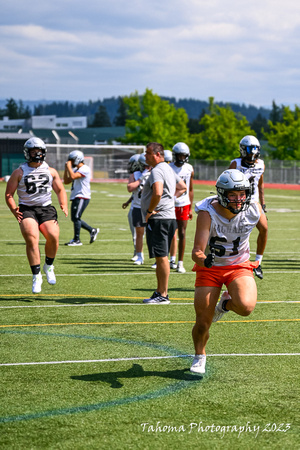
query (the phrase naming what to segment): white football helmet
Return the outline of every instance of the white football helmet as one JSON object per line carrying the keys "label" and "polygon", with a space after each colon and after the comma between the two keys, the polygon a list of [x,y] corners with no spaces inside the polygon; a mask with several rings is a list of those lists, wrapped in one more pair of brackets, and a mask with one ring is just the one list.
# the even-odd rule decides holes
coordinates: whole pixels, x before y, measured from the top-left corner
{"label": "white football helmet", "polygon": [[164,150],[164,161],[168,163],[172,162],[172,156],[173,158],[172,151],[168,150]]}
{"label": "white football helmet", "polygon": [[73,167],[76,167],[79,163],[84,162],[84,156],[83,152],[82,152],[78,150],[71,151],[68,157],[69,162],[71,159]]}
{"label": "white football helmet", "polygon": [[242,159],[246,166],[253,166],[256,159],[257,160],[260,156],[260,143],[256,137],[251,135],[246,135],[246,136],[242,138],[239,144],[240,154]]}
{"label": "white football helmet", "polygon": [[[240,171],[236,169],[228,169],[223,172],[218,178],[216,183],[216,187],[218,198],[219,203],[225,208],[229,209],[232,213],[237,214],[242,211],[247,209],[249,205],[251,198],[251,186],[249,181],[244,174]],[[233,208],[228,206],[229,200],[227,196],[229,191],[239,191],[244,190],[246,194],[246,198],[243,202],[241,208]]]}
{"label": "white football helmet", "polygon": [[127,169],[129,174],[135,173],[134,172],[139,170],[138,163],[140,154],[133,154],[129,159]]}
{"label": "white football helmet", "polygon": [[[32,137],[25,142],[23,151],[25,156],[25,159],[29,162],[40,162],[44,161],[45,157],[46,157],[47,149],[45,144],[44,141],[39,138],[36,137]],[[33,150],[31,149],[36,149],[41,150],[33,157],[30,156],[30,150]]]}
{"label": "white football helmet", "polygon": [[[173,152],[173,159],[176,164],[181,166],[189,160],[190,152],[189,148],[186,143],[181,142],[177,142],[179,143],[175,144],[172,150]],[[179,158],[179,155],[185,155],[185,159]]]}
{"label": "white football helmet", "polygon": [[146,157],[145,153],[141,153],[143,154],[140,154],[138,161],[138,165],[139,169],[137,170],[140,170],[142,172],[144,171],[147,166],[148,168],[148,166],[146,162]]}

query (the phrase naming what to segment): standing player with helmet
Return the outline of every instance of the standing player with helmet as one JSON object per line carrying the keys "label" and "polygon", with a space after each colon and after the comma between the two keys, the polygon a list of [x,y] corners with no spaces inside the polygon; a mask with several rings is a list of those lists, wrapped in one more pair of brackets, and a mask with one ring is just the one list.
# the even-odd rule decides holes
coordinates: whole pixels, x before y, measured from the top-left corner
{"label": "standing player with helmet", "polygon": [[187,187],[187,191],[175,200],[175,210],[178,229],[179,246],[178,257],[178,265],[176,265],[177,241],[177,231],[175,234],[170,251],[170,269],[177,269],[177,272],[182,273],[187,272],[183,266],[183,260],[186,242],[186,231],[188,220],[191,220],[193,216],[192,211],[192,206],[194,194],[193,187],[193,183],[194,171],[192,166],[188,162],[190,154],[189,148],[184,142],[180,142],[173,146],[173,161],[170,165],[175,172],[185,183]]}
{"label": "standing player with helmet", "polygon": [[[127,216],[130,229],[132,236],[134,248],[134,253],[132,258],[131,259],[132,261],[136,261],[138,257],[137,258],[136,251],[136,233],[134,225],[133,227],[132,216],[133,207],[132,203],[133,199],[133,195],[131,195],[131,196],[127,201],[122,204],[122,208],[125,209],[127,208],[129,204],[131,205]],[[139,154],[134,154],[129,158],[127,170],[128,170],[129,175],[133,174],[134,172],[138,170],[138,166]]]}
{"label": "standing player with helmet", "polygon": [[75,150],[69,154],[68,160],[65,165],[64,178],[64,183],[68,184],[72,183],[71,194],[70,199],[72,203],[71,210],[71,219],[74,225],[74,238],[64,245],[73,246],[81,246],[80,235],[81,228],[82,228],[88,231],[90,235],[90,244],[95,241],[99,232],[99,228],[93,228],[81,219],[83,213],[90,201],[91,197],[90,180],[91,176],[90,169],[84,162],[84,155],[81,151]]}
{"label": "standing player with helmet", "polygon": [[[247,178],[250,182],[252,187],[252,200],[258,202],[259,200],[265,213],[267,212],[264,196],[264,185],[263,174],[265,170],[265,166],[263,161],[260,157],[260,143],[257,138],[251,135],[247,135],[241,139],[239,146],[240,152],[240,158],[233,159],[228,169],[237,169],[244,173]],[[253,271],[258,278],[263,279],[263,272],[261,266],[263,255],[257,254],[256,257],[256,261],[259,261],[259,266]]]}
{"label": "standing player with helmet", "polygon": [[[223,315],[231,311],[241,316],[248,316],[255,308],[257,297],[257,289],[253,274],[253,268],[257,267],[260,262],[250,262],[249,236],[254,227],[258,228],[257,253],[263,254],[267,240],[267,221],[260,204],[251,200],[251,189],[250,182],[242,172],[233,169],[224,171],[216,182],[217,196],[211,196],[197,203],[195,209],[198,216],[192,258],[195,263],[194,270],[196,274],[194,303],[196,315],[196,321],[192,333],[195,350],[195,356],[190,371],[201,374],[205,373],[206,355],[205,349],[209,336],[209,330],[212,323],[220,320]],[[217,304],[223,283],[229,289],[223,293],[219,302]]]}
{"label": "standing player with helmet", "polygon": [[[13,214],[19,222],[21,232],[26,243],[26,252],[33,276],[32,281],[32,293],[41,293],[42,277],[40,266],[39,235],[39,230],[46,239],[45,248],[45,262],[43,269],[45,273],[49,284],[54,285],[56,282],[53,263],[59,246],[59,228],[57,220],[57,212],[55,208],[52,204],[51,194],[52,188],[57,195],[60,206],[66,217],[68,215],[67,198],[65,190],[57,172],[54,168],[49,167],[45,160],[47,150],[44,142],[40,138],[33,137],[26,141],[24,145],[24,153],[26,162],[13,172],[8,182],[5,195],[7,204]],[[14,195],[16,191],[19,199],[19,206],[16,206]]]}
{"label": "standing player with helmet", "polygon": [[136,234],[136,252],[137,258],[134,262],[135,265],[140,265],[144,264],[143,247],[143,239],[146,223],[143,222],[141,211],[141,198],[143,187],[146,181],[150,174],[150,166],[147,165],[146,161],[145,154],[140,154],[137,167],[139,169],[135,171],[130,175],[127,186],[128,192],[133,193],[132,208],[132,221],[135,228]]}

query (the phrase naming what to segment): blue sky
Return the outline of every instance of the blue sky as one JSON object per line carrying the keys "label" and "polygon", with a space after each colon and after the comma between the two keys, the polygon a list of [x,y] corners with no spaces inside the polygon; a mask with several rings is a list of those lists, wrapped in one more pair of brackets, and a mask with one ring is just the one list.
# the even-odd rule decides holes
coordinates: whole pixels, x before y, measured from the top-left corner
{"label": "blue sky", "polygon": [[242,103],[270,107],[274,99],[278,105],[300,105],[300,2],[295,0],[130,0],[85,0],[38,0],[0,0],[0,99],[12,98],[26,100],[52,100],[87,101],[122,95],[129,95],[137,90],[141,95],[147,87],[162,96],[207,100],[211,95],[218,101]]}

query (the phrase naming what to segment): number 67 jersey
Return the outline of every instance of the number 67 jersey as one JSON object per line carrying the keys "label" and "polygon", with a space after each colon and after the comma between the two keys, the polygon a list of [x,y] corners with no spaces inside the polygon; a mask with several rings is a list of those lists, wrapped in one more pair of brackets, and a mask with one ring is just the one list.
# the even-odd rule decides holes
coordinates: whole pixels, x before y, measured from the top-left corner
{"label": "number 67 jersey", "polygon": [[206,211],[210,214],[211,222],[208,246],[205,252],[206,254],[210,253],[209,246],[215,248],[215,259],[214,266],[223,266],[240,264],[248,260],[250,256],[249,235],[258,222],[261,214],[257,203],[252,201],[246,210],[240,212],[230,220],[229,220],[217,213],[212,204],[213,200],[217,200],[217,196],[213,196],[196,203],[195,208],[195,212]]}
{"label": "number 67 jersey", "polygon": [[53,178],[49,170],[48,163],[44,162],[37,168],[29,166],[27,162],[20,166],[23,172],[23,174],[18,186],[17,191],[19,199],[19,204],[30,206],[46,206],[50,205],[52,201],[51,197],[52,185]]}

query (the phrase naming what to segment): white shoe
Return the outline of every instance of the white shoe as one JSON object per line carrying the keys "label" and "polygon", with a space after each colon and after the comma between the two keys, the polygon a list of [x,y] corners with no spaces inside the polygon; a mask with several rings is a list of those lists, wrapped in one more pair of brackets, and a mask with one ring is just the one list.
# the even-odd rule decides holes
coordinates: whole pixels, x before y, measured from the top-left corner
{"label": "white shoe", "polygon": [[134,262],[135,265],[140,265],[144,264],[144,259],[139,257]]}
{"label": "white shoe", "polygon": [[190,371],[194,373],[203,374],[205,373],[206,357],[206,355],[195,355],[195,357],[193,361],[191,368],[190,366]]}
{"label": "white shoe", "polygon": [[55,285],[56,283],[56,279],[54,271],[54,266],[52,265],[48,265],[45,263],[43,267],[43,269],[46,275],[48,283],[51,285]]}
{"label": "white shoe", "polygon": [[223,316],[224,314],[229,312],[230,311],[226,311],[222,308],[223,302],[224,300],[228,300],[232,298],[231,297],[228,293],[228,291],[225,291],[221,296],[220,300],[217,304],[215,308],[215,311],[212,322],[216,322],[220,320]]}
{"label": "white shoe", "polygon": [[131,261],[136,261],[138,258],[137,254],[136,256],[135,254],[131,259]]}
{"label": "white shoe", "polygon": [[175,261],[170,261],[170,269],[177,269],[177,263],[176,265]]}
{"label": "white shoe", "polygon": [[156,263],[154,263],[151,267],[152,269],[156,269],[157,267]]}
{"label": "white shoe", "polygon": [[186,269],[182,266],[178,266],[177,268],[177,272],[180,273],[186,273]]}
{"label": "white shoe", "polygon": [[41,287],[43,280],[42,281],[42,276],[41,272],[37,273],[39,274],[33,275],[32,282],[32,293],[36,294],[41,292]]}

